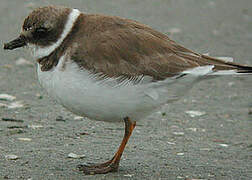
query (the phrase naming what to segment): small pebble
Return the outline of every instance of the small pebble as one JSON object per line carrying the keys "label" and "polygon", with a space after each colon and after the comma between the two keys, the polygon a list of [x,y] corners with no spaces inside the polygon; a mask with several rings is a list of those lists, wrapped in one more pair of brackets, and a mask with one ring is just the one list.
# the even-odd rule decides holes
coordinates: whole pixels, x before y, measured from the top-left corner
{"label": "small pebble", "polygon": [[174,136],[175,135],[181,136],[184,135],[184,132],[173,132]]}
{"label": "small pebble", "polygon": [[68,156],[68,158],[79,159],[81,159],[85,157],[85,155],[78,155],[74,153],[69,153]]}
{"label": "small pebble", "polygon": [[64,117],[61,116],[57,116],[56,119],[56,121],[61,121],[65,122],[66,120],[62,118]]}
{"label": "small pebble", "polygon": [[133,177],[135,175],[133,174],[125,174],[124,177]]}
{"label": "small pebble", "polygon": [[44,126],[40,125],[28,125],[28,128],[35,129],[42,128]]}
{"label": "small pebble", "polygon": [[215,175],[213,174],[208,174],[208,177],[215,177]]}
{"label": "small pebble", "polygon": [[175,143],[173,142],[167,142],[167,144],[171,145],[175,145]]}
{"label": "small pebble", "polygon": [[194,132],[198,131],[197,130],[197,128],[188,128],[188,130],[190,130]]}
{"label": "small pebble", "polygon": [[0,94],[0,100],[7,101],[12,101],[16,99],[16,97],[8,94]]}
{"label": "small pebble", "polygon": [[9,110],[10,109],[20,108],[24,106],[20,101],[15,101],[17,102],[10,103],[8,106]]}
{"label": "small pebble", "polygon": [[31,141],[33,139],[29,138],[18,138],[18,140],[23,141]]}
{"label": "small pebble", "polygon": [[230,145],[224,144],[219,144],[219,146],[224,147],[228,147]]}
{"label": "small pebble", "polygon": [[78,134],[80,135],[89,135],[89,134],[85,132],[81,132],[81,133]]}
{"label": "small pebble", "polygon": [[74,120],[80,120],[84,118],[81,116],[76,116],[75,115]]}
{"label": "small pebble", "polygon": [[189,114],[190,117],[194,117],[201,116],[207,114],[205,112],[195,111],[185,111],[185,113]]}
{"label": "small pebble", "polygon": [[15,155],[9,154],[11,155],[7,155],[4,157],[8,160],[15,160],[19,159],[19,157]]}
{"label": "small pebble", "polygon": [[177,176],[177,179],[183,179],[185,178],[181,176]]}

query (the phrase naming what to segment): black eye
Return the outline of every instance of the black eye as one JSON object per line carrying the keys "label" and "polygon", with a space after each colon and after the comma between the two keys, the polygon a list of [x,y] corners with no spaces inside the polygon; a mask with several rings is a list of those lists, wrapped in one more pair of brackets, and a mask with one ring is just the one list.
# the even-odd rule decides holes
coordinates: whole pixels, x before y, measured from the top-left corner
{"label": "black eye", "polygon": [[27,31],[31,30],[31,26],[28,26],[23,28],[25,29],[23,30]]}
{"label": "black eye", "polygon": [[34,33],[33,34],[34,38],[40,39],[41,38],[45,38],[47,36],[48,30],[45,28],[42,27],[40,28],[35,29]]}

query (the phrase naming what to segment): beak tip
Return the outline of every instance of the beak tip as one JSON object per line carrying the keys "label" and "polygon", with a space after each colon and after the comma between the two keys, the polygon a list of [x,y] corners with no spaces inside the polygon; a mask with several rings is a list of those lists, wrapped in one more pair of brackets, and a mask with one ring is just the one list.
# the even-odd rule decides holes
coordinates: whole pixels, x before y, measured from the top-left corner
{"label": "beak tip", "polygon": [[5,50],[9,49],[8,48],[8,44],[6,43],[4,43],[3,48]]}
{"label": "beak tip", "polygon": [[25,38],[19,37],[7,43],[4,43],[3,48],[5,50],[12,50],[17,48],[22,47],[26,45],[26,43],[24,39]]}

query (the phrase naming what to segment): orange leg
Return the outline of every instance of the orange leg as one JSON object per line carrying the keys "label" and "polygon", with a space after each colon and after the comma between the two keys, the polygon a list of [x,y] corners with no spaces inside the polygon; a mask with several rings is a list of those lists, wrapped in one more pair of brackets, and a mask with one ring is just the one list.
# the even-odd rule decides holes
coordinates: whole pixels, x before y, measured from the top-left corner
{"label": "orange leg", "polygon": [[136,122],[132,122],[127,116],[125,119],[124,117],[125,127],[125,132],[124,137],[117,151],[112,159],[104,163],[91,165],[79,165],[78,167],[81,172],[82,170],[84,174],[103,174],[117,171],[119,166],[120,160],[123,153],[125,147],[136,125]]}

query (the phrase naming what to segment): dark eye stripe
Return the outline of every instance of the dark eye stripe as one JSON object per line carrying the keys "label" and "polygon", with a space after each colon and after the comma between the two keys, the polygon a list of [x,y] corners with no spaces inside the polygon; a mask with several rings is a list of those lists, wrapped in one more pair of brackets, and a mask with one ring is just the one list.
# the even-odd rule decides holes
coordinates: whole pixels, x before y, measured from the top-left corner
{"label": "dark eye stripe", "polygon": [[35,31],[39,33],[46,33],[48,30],[46,28],[40,27],[42,28],[37,28]]}
{"label": "dark eye stripe", "polygon": [[48,33],[48,30],[45,28],[42,27],[40,28],[35,29],[34,33],[33,34],[34,38],[39,39],[46,37]]}

